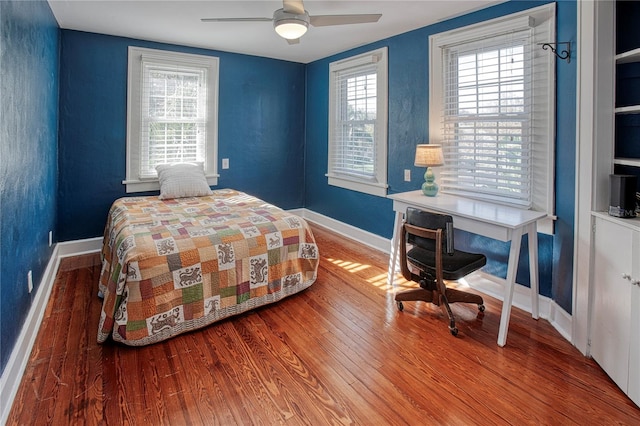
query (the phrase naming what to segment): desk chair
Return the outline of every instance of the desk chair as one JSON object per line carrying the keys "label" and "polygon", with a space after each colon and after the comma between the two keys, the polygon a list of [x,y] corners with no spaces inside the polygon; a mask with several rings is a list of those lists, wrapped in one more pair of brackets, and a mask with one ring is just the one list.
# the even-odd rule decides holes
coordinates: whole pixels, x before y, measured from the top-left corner
{"label": "desk chair", "polygon": [[482,313],[485,309],[482,297],[478,295],[447,287],[443,280],[457,280],[482,267],[486,264],[486,255],[466,252],[454,249],[453,220],[451,216],[409,208],[407,208],[400,241],[401,270],[405,280],[418,282],[421,287],[400,292],[395,295],[395,300],[400,311],[404,310],[403,301],[424,301],[443,306],[446,310],[450,322],[449,327],[451,334],[455,336],[459,333],[449,304],[459,302],[476,304]]}

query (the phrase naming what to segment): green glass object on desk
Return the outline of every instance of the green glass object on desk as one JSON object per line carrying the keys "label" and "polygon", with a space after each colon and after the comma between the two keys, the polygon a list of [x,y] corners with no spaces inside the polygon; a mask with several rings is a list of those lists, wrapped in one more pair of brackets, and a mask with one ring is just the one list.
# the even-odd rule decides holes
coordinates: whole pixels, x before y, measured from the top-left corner
{"label": "green glass object on desk", "polygon": [[431,167],[428,167],[424,175],[425,182],[422,185],[422,191],[424,195],[429,196],[436,196],[438,192],[439,187],[435,181],[435,176],[433,172]]}

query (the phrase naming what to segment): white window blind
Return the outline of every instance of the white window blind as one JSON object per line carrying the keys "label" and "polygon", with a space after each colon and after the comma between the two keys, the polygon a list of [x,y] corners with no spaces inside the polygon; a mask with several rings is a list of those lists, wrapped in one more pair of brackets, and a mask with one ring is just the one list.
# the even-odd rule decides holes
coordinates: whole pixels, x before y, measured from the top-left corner
{"label": "white window blind", "polygon": [[531,130],[533,109],[532,84],[532,29],[476,42],[443,48],[445,85],[442,145],[446,161],[439,179],[443,191],[469,196],[482,195],[486,198],[527,207],[531,206],[531,175],[532,171]]}
{"label": "white window blind", "polygon": [[155,169],[158,164],[185,162],[204,162],[206,150],[206,123],[207,111],[206,107],[207,81],[206,69],[151,62],[143,60],[143,74],[141,144],[140,179],[158,176]]}
{"label": "white window blind", "polygon": [[376,156],[375,147],[377,107],[376,68],[374,63],[354,68],[337,72],[335,88],[336,105],[335,148],[331,160],[334,173],[350,174],[369,180],[375,180],[375,172]]}
{"label": "white window blind", "polygon": [[555,4],[551,3],[515,14],[433,35],[429,37],[430,61],[429,137],[431,142],[442,144],[445,164],[437,170],[441,191],[456,195],[546,212],[549,218],[538,225],[540,232],[552,233],[554,213],[555,85],[555,55],[541,48],[540,44],[555,40]]}
{"label": "white window blind", "polygon": [[375,195],[386,196],[387,132],[387,52],[384,48],[330,64],[328,177],[329,184]]}
{"label": "white window blind", "polygon": [[160,189],[155,166],[165,163],[194,162],[202,163],[209,185],[217,185],[217,122],[219,59],[215,57],[135,47],[130,45],[128,55],[126,176],[124,182],[127,192],[150,191]]}

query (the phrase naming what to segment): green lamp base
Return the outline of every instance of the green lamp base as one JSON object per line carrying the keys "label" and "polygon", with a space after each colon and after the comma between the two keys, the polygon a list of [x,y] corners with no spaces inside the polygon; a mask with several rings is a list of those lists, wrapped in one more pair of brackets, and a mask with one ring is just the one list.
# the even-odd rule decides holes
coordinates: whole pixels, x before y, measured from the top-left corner
{"label": "green lamp base", "polygon": [[437,184],[433,183],[428,183],[426,182],[422,184],[422,191],[425,196],[435,197],[437,194],[439,189]]}
{"label": "green lamp base", "polygon": [[439,187],[435,181],[435,177],[431,169],[432,168],[427,168],[424,177],[425,181],[422,185],[422,191],[425,196],[435,197],[437,195]]}

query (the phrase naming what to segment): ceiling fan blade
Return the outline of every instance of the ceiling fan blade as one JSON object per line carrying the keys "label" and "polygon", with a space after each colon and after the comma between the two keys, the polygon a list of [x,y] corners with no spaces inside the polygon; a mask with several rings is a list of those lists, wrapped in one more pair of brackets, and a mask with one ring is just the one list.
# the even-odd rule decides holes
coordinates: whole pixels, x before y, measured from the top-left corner
{"label": "ceiling fan blade", "polygon": [[293,13],[297,15],[303,15],[305,12],[304,6],[302,0],[283,0],[283,10],[288,13]]}
{"label": "ceiling fan blade", "polygon": [[298,39],[286,39],[289,45],[293,45],[301,43],[300,42],[300,38],[296,38]]}
{"label": "ceiling fan blade", "polygon": [[256,17],[254,18],[201,18],[202,23],[203,22],[270,22],[274,19],[270,18],[264,18]]}
{"label": "ceiling fan blade", "polygon": [[356,14],[352,15],[324,15],[310,16],[310,24],[316,27],[321,26],[344,25],[348,24],[371,23],[377,22],[382,15],[380,14]]}

